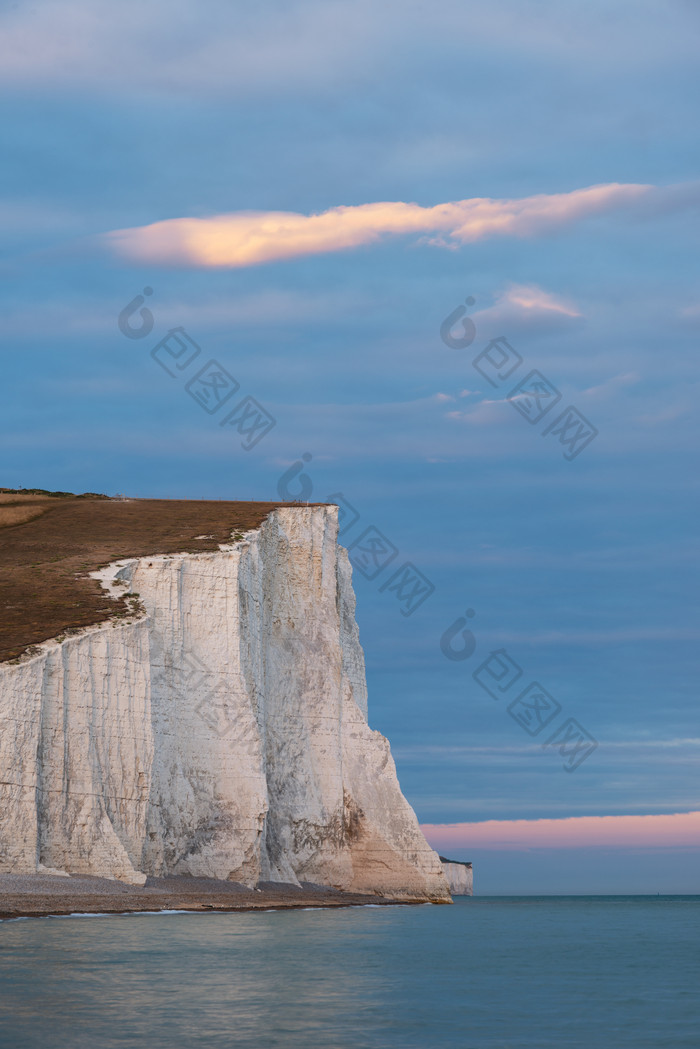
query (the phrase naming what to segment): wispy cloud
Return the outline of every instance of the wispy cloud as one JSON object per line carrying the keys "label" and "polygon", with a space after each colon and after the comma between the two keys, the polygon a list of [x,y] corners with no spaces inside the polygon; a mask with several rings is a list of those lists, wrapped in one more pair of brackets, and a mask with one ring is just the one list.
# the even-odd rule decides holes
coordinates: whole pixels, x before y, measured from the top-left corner
{"label": "wispy cloud", "polygon": [[493,304],[474,313],[473,318],[479,332],[493,333],[506,331],[512,336],[523,334],[544,335],[569,329],[583,321],[583,313],[572,299],[547,290],[535,283],[511,283],[495,295]]}
{"label": "wispy cloud", "polygon": [[575,12],[575,37],[556,0],[525,6],[515,0],[497,0],[480,8],[455,0],[442,0],[436,8],[409,0],[386,0],[381,6],[366,0],[287,0],[284,4],[236,6],[221,0],[209,0],[206,19],[186,0],[122,1],[118,6],[106,0],[38,0],[31,4],[3,4],[0,49],[0,78],[14,83],[94,84],[98,89],[220,92],[243,87],[262,92],[281,86],[288,92],[305,87],[332,87],[376,75],[391,62],[393,70],[415,59],[415,49],[405,45],[418,40],[423,54],[436,63],[468,44],[478,54],[497,42],[500,53],[511,57],[525,50],[546,64],[595,59],[597,69],[669,66],[694,55],[696,36],[691,22],[681,36],[668,5],[620,3],[593,0]]}
{"label": "wispy cloud", "polygon": [[[185,217],[161,221],[150,225],[118,230],[105,234],[103,240],[111,250],[127,259],[148,264],[238,268],[302,256],[336,252],[369,245],[387,237],[414,234],[433,234],[432,242],[451,247],[496,236],[534,237],[559,230],[582,219],[634,204],[655,191],[653,186],[611,183],[557,194],[541,194],[518,199],[474,198],[427,207],[399,201],[335,207],[318,214],[305,215],[293,212],[239,212],[203,218]],[[510,293],[519,296],[524,308],[538,308],[576,316],[571,307],[533,286],[518,286]]]}
{"label": "wispy cloud", "polygon": [[700,811],[666,815],[585,816],[560,819],[516,820],[445,824],[423,824],[422,829],[429,843],[438,850],[473,848],[505,850],[512,849],[613,847],[618,848],[657,848],[700,847]]}
{"label": "wispy cloud", "polygon": [[614,376],[602,383],[588,388],[583,391],[583,395],[592,400],[603,400],[613,396],[617,396],[622,388],[639,384],[641,378],[638,372],[633,371]]}
{"label": "wispy cloud", "polygon": [[[312,323],[316,324],[337,322],[339,318],[355,316],[360,309],[372,307],[372,298],[368,295],[348,291],[317,292],[269,287],[263,290],[220,297],[190,298],[159,297],[154,300],[162,327],[184,326],[190,331],[199,333],[203,331],[260,328],[284,325],[286,329]],[[6,336],[54,336],[58,331],[64,335],[112,335],[115,325],[115,312],[122,304],[106,297],[100,300],[94,297],[77,297],[71,301],[46,300],[39,312],[32,304],[12,306],[3,316],[3,331]]]}
{"label": "wispy cloud", "polygon": [[528,311],[554,312],[572,318],[581,317],[580,313],[573,303],[565,299],[547,291],[534,284],[525,285],[519,284],[512,284],[499,298],[498,303],[519,307]]}

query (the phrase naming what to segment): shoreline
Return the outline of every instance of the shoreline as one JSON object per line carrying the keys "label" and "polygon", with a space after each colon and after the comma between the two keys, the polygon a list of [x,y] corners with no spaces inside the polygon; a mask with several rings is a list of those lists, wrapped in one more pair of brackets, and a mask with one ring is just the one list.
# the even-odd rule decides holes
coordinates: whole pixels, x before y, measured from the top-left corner
{"label": "shoreline", "polygon": [[62,876],[42,874],[17,875],[0,874],[0,922],[21,918],[81,915],[121,915],[175,911],[194,913],[219,913],[362,906],[415,905],[434,902],[423,898],[391,897],[377,894],[357,893],[306,883],[299,886],[277,883],[261,883],[259,888],[250,888],[239,883],[188,877],[149,878],[144,886],[133,886],[121,882],[88,876]]}

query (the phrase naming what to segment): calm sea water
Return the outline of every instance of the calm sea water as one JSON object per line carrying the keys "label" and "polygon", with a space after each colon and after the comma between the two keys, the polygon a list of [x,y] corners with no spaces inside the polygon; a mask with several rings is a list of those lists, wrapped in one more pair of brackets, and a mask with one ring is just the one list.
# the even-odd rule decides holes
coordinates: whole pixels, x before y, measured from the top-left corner
{"label": "calm sea water", "polygon": [[0,924],[0,1046],[15,1049],[76,1049],[222,1047],[305,1049],[402,1049],[562,1047],[597,1049],[700,1047],[700,897],[481,898],[458,901],[455,905],[219,915],[168,915],[25,920]]}

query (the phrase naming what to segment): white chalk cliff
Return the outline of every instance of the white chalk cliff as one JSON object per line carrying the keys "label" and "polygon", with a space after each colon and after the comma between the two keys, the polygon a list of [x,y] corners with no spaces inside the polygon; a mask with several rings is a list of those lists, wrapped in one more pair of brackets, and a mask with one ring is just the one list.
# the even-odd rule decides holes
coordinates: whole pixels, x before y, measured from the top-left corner
{"label": "white chalk cliff", "polygon": [[99,573],[105,584],[138,594],[140,607],[130,619],[113,620],[41,646],[40,654],[0,665],[0,871],[31,872],[43,867],[143,883],[147,874],[206,876],[254,885],[259,881],[308,882],[405,898],[443,900],[450,898],[441,863],[423,837],[413,811],[401,793],[387,740],[368,726],[364,659],[354,615],[355,602],[347,553],[337,545],[336,507],[293,507],[274,510],[258,529],[213,553],[153,556],[121,562]]}
{"label": "white chalk cliff", "polygon": [[469,896],[473,895],[473,871],[471,863],[451,860],[441,857],[443,869],[452,895],[464,895]]}

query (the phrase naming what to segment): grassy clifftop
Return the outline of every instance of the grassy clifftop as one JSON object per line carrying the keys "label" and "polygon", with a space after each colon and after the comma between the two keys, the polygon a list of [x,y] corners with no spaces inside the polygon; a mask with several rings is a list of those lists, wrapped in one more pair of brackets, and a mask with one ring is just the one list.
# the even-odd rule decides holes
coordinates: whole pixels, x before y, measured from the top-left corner
{"label": "grassy clifftop", "polygon": [[137,499],[110,499],[92,492],[78,495],[29,490],[0,489],[0,661],[16,658],[34,644],[128,611],[125,603],[108,598],[97,581],[89,578],[88,573],[121,558],[183,552],[215,551],[220,543],[230,540],[232,532],[258,527],[278,502],[188,501]]}

